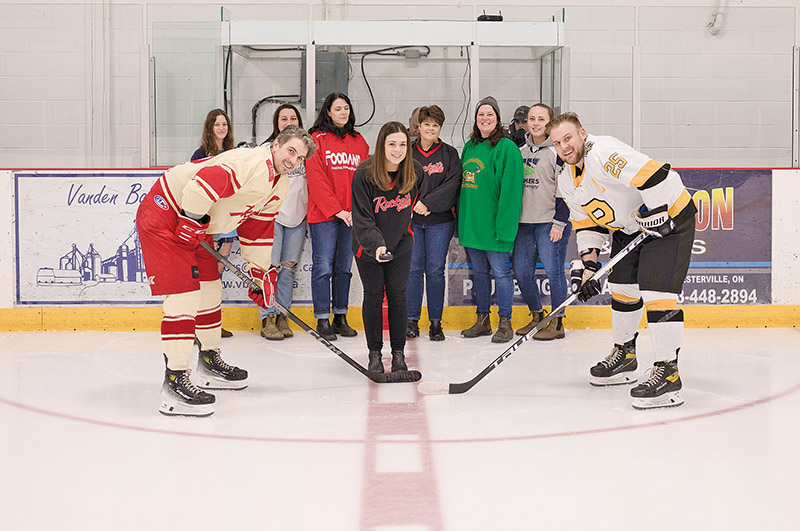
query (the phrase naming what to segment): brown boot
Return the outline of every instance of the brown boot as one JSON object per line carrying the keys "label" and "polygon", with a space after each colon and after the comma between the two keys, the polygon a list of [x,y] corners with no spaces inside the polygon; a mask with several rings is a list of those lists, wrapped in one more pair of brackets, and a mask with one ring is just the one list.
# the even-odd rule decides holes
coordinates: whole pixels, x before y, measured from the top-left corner
{"label": "brown boot", "polygon": [[562,323],[562,317],[557,317],[549,321],[543,329],[534,334],[533,339],[538,340],[548,340],[561,339],[565,337],[565,332]]}
{"label": "brown boot", "polygon": [[263,338],[270,340],[283,340],[284,336],[282,332],[277,328],[275,323],[276,317],[275,315],[269,315],[262,320],[262,328],[260,333]]}
{"label": "brown boot", "polygon": [[492,342],[497,343],[502,343],[507,342],[513,339],[514,333],[513,329],[510,322],[509,318],[501,316],[499,324],[497,331],[492,338]]}
{"label": "brown boot", "polygon": [[282,313],[277,315],[276,322],[276,326],[281,332],[285,338],[293,337],[293,333],[289,326],[288,320],[286,316]]}
{"label": "brown boot", "polygon": [[232,332],[229,331],[223,328],[221,328],[221,337],[224,338],[228,338],[233,336]]}
{"label": "brown boot", "polygon": [[489,315],[477,314],[477,318],[476,323],[469,328],[461,331],[461,335],[466,338],[473,338],[486,335],[492,335],[492,330]]}
{"label": "brown boot", "polygon": [[529,332],[542,320],[543,316],[543,312],[536,312],[531,314],[532,318],[530,322],[516,331],[516,334],[522,336],[526,335]]}

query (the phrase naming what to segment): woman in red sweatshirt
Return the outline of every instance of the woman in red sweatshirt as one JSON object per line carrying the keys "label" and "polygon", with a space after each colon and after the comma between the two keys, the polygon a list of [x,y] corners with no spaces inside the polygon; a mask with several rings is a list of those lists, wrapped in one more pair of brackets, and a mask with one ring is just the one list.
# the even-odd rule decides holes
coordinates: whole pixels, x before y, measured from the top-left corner
{"label": "woman in red sweatshirt", "polygon": [[[353,254],[351,248],[352,218],[351,207],[351,187],[354,173],[360,162],[368,157],[369,149],[365,140],[355,129],[355,119],[350,100],[347,95],[340,93],[331,93],[326,98],[311,131],[320,156],[309,159],[306,164],[309,195],[307,218],[312,246],[312,298],[318,333],[329,340],[335,340],[338,334],[347,337],[356,336],[356,331],[348,325],[346,318],[348,304]],[[333,324],[328,322],[333,309]]]}

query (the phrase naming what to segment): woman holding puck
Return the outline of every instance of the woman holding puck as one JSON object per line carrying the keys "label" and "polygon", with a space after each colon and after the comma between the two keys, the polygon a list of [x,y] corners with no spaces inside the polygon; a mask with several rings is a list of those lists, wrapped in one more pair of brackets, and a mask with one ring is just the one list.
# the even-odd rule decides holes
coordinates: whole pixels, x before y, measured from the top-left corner
{"label": "woman holding puck", "polygon": [[406,286],[409,274],[413,244],[413,235],[410,229],[412,210],[417,198],[419,182],[423,174],[421,165],[412,158],[409,149],[410,142],[407,129],[402,123],[393,121],[387,123],[380,129],[376,143],[375,153],[359,165],[354,175],[352,186],[353,250],[363,286],[362,314],[369,355],[369,371],[384,373],[381,355],[383,322],[382,303],[385,291],[388,303],[388,316],[392,357],[391,372],[408,370],[404,358],[407,316]]}

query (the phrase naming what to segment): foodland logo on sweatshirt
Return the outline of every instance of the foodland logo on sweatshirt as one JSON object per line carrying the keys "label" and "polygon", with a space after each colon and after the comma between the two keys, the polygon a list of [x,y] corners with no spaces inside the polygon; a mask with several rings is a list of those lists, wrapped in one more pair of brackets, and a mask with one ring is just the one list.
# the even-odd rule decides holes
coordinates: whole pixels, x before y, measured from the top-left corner
{"label": "foodland logo on sweatshirt", "polygon": [[412,200],[410,192],[402,196],[398,196],[388,201],[385,197],[379,196],[374,199],[375,205],[375,213],[382,211],[384,212],[389,209],[394,208],[399,212],[411,206]]}
{"label": "foodland logo on sweatshirt", "polygon": [[346,167],[355,170],[361,160],[360,155],[346,152],[332,152],[326,149],[325,156],[326,162],[329,166],[336,167]]}

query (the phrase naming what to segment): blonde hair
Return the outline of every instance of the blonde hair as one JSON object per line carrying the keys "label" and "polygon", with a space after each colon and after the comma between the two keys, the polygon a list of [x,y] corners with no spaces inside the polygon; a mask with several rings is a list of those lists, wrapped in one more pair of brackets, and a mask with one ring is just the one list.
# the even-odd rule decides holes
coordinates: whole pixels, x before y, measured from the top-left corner
{"label": "blonde hair", "polygon": [[573,112],[567,112],[559,115],[554,118],[546,125],[545,132],[548,137],[552,128],[558,125],[565,123],[571,123],[581,130],[582,126],[580,120],[577,114]]}

